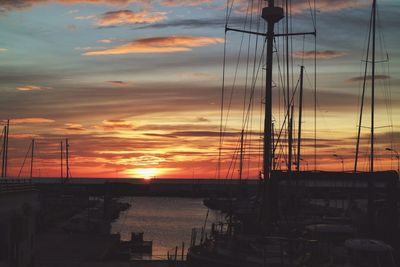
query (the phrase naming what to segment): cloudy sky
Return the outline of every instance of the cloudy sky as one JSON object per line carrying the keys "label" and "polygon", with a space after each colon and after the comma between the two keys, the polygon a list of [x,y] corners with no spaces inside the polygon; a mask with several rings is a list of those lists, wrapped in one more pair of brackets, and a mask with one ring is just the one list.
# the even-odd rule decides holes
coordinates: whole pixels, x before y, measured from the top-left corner
{"label": "cloudy sky", "polygon": [[[0,0],[0,120],[11,119],[9,158],[9,176],[28,175],[28,159],[23,163],[32,138],[36,140],[34,176],[60,176],[60,141],[69,138],[71,173],[72,177],[215,177],[218,158],[222,73],[226,13],[225,0]],[[331,155],[338,154],[344,158],[345,168],[350,170],[353,166],[355,141],[363,67],[361,60],[365,57],[366,42],[371,0],[317,0],[318,62],[318,170],[341,170],[340,161]],[[396,162],[384,147],[392,147],[399,150],[400,72],[399,24],[400,2],[396,0],[378,0],[379,10],[377,44],[377,60],[386,61],[388,52],[389,62],[377,64],[377,88],[376,143],[377,171],[396,167]],[[261,69],[253,66],[254,57],[261,56],[262,39],[259,38],[258,50],[254,49],[258,40],[239,33],[228,32],[226,39],[226,94],[224,116],[225,134],[222,157],[222,176],[237,175],[238,163],[230,165],[242,129],[243,107],[250,103],[242,96],[252,82],[249,73],[257,73]],[[306,71],[305,93],[303,167],[313,169],[313,85],[314,79],[313,56],[314,42],[312,36],[292,38],[293,85],[297,81],[299,65],[304,64]],[[259,116],[263,77],[261,72],[256,81],[254,102],[251,106],[253,117],[247,127],[245,164],[249,170],[244,175],[250,178],[256,177],[259,170]],[[229,18],[229,27],[256,30],[258,1],[235,0]],[[281,56],[282,40],[276,40],[274,80],[274,119],[279,125],[283,120],[280,68],[284,68]],[[309,0],[292,0],[292,31],[314,31],[309,9]],[[367,91],[360,168],[367,170],[369,111],[370,91]],[[282,32],[283,25],[279,25],[276,32]],[[261,22],[258,29],[263,32],[264,26]],[[231,104],[228,112],[227,103]]]}

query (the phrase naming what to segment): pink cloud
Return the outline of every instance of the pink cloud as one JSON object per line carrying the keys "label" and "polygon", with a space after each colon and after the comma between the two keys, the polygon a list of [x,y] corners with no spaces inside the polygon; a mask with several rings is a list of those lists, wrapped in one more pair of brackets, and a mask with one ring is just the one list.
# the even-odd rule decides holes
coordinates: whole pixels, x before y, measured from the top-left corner
{"label": "pink cloud", "polygon": [[[325,51],[317,51],[316,54],[316,58],[319,59],[332,59],[344,56],[348,53],[343,51],[323,50]],[[293,57],[295,58],[302,59],[302,58],[307,59],[314,59],[315,53],[314,55],[314,51],[298,51],[293,53]]]}
{"label": "pink cloud", "polygon": [[16,119],[12,119],[11,118],[10,123],[14,125],[19,124],[38,124],[47,123],[51,123],[55,122],[54,120],[45,118],[20,118]]}
{"label": "pink cloud", "polygon": [[99,19],[97,19],[96,24],[101,27],[114,26],[118,25],[131,24],[140,24],[153,23],[160,22],[166,19],[166,12],[150,12],[146,10],[138,11],[139,12],[134,12],[130,10],[120,10],[118,11],[107,12],[101,15]]}
{"label": "pink cloud", "polygon": [[221,38],[208,37],[192,36],[167,36],[165,37],[158,37],[139,39],[123,45],[107,49],[95,51],[87,52],[83,53],[83,55],[88,56],[111,55],[129,54],[158,53],[165,53],[184,52],[191,51],[193,47],[199,47],[222,43],[225,41]]}
{"label": "pink cloud", "polygon": [[35,85],[25,85],[27,86],[22,86],[15,88],[19,91],[38,91],[47,89],[51,89],[51,87],[47,87]]}

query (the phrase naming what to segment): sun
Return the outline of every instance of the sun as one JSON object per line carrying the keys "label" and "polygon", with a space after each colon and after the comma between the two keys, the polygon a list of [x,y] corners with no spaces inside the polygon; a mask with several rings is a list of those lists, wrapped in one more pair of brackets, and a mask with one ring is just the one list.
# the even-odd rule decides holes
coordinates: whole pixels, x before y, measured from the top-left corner
{"label": "sun", "polygon": [[140,169],[135,169],[134,172],[138,177],[139,178],[143,178],[147,180],[149,180],[156,177],[156,176],[159,172],[157,168],[138,168]]}

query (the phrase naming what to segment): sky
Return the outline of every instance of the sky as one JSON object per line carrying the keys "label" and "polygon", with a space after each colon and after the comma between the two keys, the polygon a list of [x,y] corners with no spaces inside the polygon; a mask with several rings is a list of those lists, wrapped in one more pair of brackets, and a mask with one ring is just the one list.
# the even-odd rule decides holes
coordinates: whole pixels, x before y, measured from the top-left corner
{"label": "sky", "polygon": [[[9,176],[22,177],[29,175],[29,151],[31,140],[35,139],[35,154],[33,175],[37,177],[61,176],[60,159],[61,142],[69,141],[71,177],[194,178],[237,177],[239,168],[237,151],[242,129],[247,133],[244,141],[243,178],[258,178],[260,167],[261,117],[263,84],[262,48],[263,38],[232,32],[225,33],[226,13],[226,0],[0,0],[0,118],[3,124],[10,118]],[[352,170],[353,166],[360,101],[360,96],[371,4],[371,0],[317,0],[317,170]],[[376,143],[375,148],[376,170],[397,169],[397,160],[387,147],[399,151],[400,120],[400,53],[398,27],[400,20],[400,2],[396,0],[378,0],[377,68],[376,101]],[[314,123],[314,40],[312,36],[291,37],[291,90],[295,90],[301,64],[305,66],[302,160],[302,170],[314,169],[313,151]],[[232,7],[227,25],[231,28],[266,31],[257,14],[258,1],[230,0],[227,5]],[[282,71],[285,67],[283,55],[283,38],[275,38],[273,112],[277,133],[284,120]],[[291,32],[314,31],[313,21],[307,0],[292,0]],[[370,82],[368,78],[360,155],[360,170],[368,170],[368,150],[370,119]],[[217,170],[219,160],[221,93],[223,77],[225,87],[223,117],[224,135],[221,152],[221,172]],[[248,107],[250,117],[247,124],[242,124]],[[286,152],[284,145],[278,145],[277,154]],[[278,159],[278,167],[284,168],[284,156]],[[283,33],[284,23],[276,26],[276,32]],[[254,99],[251,103],[249,94],[254,88]],[[298,123],[296,103],[294,123]],[[225,50],[225,72],[222,70]]]}

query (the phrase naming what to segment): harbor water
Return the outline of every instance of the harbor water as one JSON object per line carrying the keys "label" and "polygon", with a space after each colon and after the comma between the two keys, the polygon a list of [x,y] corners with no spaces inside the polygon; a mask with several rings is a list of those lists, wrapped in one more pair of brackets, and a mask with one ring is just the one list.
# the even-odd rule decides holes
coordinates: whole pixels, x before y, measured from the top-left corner
{"label": "harbor water", "polygon": [[[174,251],[176,246],[179,246],[179,253],[181,253],[182,243],[184,242],[186,251],[190,243],[192,228],[202,228],[205,222],[208,208],[203,205],[203,200],[195,198],[149,197],[125,197],[120,201],[130,203],[131,207],[127,210],[121,213],[119,217],[112,225],[111,233],[120,233],[122,240],[130,240],[130,232],[143,232],[145,240],[153,240],[153,257],[166,257],[168,250],[170,253]],[[209,211],[207,223],[208,229],[211,223],[218,219],[219,214],[215,212]]]}

